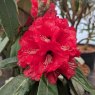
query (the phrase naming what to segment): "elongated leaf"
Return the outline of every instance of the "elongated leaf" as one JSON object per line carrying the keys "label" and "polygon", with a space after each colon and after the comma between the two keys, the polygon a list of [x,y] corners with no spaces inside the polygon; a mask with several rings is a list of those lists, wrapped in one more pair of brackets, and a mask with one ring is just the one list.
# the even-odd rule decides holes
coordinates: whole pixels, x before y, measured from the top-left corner
{"label": "elongated leaf", "polygon": [[12,67],[16,65],[17,59],[16,57],[10,57],[12,58],[8,58],[0,61],[0,69],[3,68]]}
{"label": "elongated leaf", "polygon": [[[72,84],[77,93],[77,95],[84,95],[84,91],[85,92],[83,88],[79,83],[74,80],[72,80]],[[76,95],[72,89],[71,90],[72,95]]]}
{"label": "elongated leaf", "polygon": [[22,75],[15,77],[7,83],[2,87],[0,89],[0,94],[3,95],[26,95],[27,92],[29,92],[29,88],[31,84],[32,85],[31,81],[27,78],[26,78]]}
{"label": "elongated leaf", "polygon": [[21,26],[24,26],[25,25],[30,14],[31,4],[30,0],[19,0],[18,4],[19,12],[19,19]]}
{"label": "elongated leaf", "polygon": [[55,85],[50,84],[45,78],[43,81],[43,77],[40,81],[38,89],[37,95],[58,95],[57,86]]}
{"label": "elongated leaf", "polygon": [[0,0],[0,14],[1,22],[5,30],[6,35],[11,39],[16,35],[19,23],[18,20],[17,13],[17,9],[16,5],[15,0]]}
{"label": "elongated leaf", "polygon": [[76,76],[71,79],[73,79],[79,83],[85,90],[91,93],[91,95],[95,95],[95,89],[94,88],[88,81],[79,69],[77,67],[77,72]]}
{"label": "elongated leaf", "polygon": [[19,8],[23,9],[25,12],[30,13],[31,5],[31,4],[30,0],[20,0],[18,3]]}
{"label": "elongated leaf", "polygon": [[0,20],[0,26],[1,24],[1,18]]}
{"label": "elongated leaf", "polygon": [[19,39],[16,40],[16,41],[11,47],[10,57],[17,56],[17,52],[19,49],[19,42],[18,44]]}
{"label": "elongated leaf", "polygon": [[7,44],[9,40],[8,37],[5,37],[0,43],[0,53],[1,53]]}

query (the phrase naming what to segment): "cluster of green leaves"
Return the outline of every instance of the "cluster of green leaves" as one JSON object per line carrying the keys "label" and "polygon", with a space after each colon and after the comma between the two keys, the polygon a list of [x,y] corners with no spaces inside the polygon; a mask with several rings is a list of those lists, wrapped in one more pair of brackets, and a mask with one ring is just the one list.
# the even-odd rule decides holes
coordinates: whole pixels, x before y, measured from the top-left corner
{"label": "cluster of green leaves", "polygon": [[[54,85],[50,84],[44,76],[41,78],[39,82],[37,82],[33,81],[28,78],[24,77],[21,73],[18,73],[18,75],[14,77],[13,77],[6,82],[5,85],[0,88],[0,94],[3,95],[71,95],[73,93],[72,95],[79,95],[77,92],[77,90],[81,90],[79,89],[81,88],[77,89],[76,88],[75,84],[78,83],[82,88],[83,89],[88,92],[92,94],[90,95],[95,95],[95,91],[93,87],[91,85],[83,75],[79,69],[77,67],[76,73],[77,71],[75,78],[74,76],[71,80],[67,80],[65,77],[60,79],[60,77],[58,80],[56,84]],[[21,0],[21,2],[17,5],[15,1],[13,0],[0,0],[0,24],[2,27],[4,31],[3,35],[0,35],[0,54],[4,55],[6,59],[1,60],[0,63],[0,69],[3,69],[16,67],[20,68],[17,65],[17,52],[19,48],[19,43],[18,45],[19,37],[17,35],[18,31],[17,31],[20,24],[18,18],[18,8],[17,6],[21,6],[19,8],[21,9],[21,7],[24,4],[30,4],[25,2],[27,2],[27,0]],[[27,14],[29,12],[25,10],[27,9],[26,8],[23,9],[23,11],[26,11]],[[26,10],[29,10],[29,7],[28,9]]]}

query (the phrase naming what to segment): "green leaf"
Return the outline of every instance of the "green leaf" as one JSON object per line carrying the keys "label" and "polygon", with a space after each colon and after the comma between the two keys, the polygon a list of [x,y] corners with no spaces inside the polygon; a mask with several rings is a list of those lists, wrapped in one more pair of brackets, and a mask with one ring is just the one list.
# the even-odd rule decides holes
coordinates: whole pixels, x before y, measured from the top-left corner
{"label": "green leaf", "polygon": [[18,14],[17,11],[17,7],[15,1],[16,0],[0,0],[0,14],[1,22],[5,30],[6,35],[11,39],[9,40],[13,39],[17,32],[17,31],[19,24],[18,18],[17,15]]}
{"label": "green leaf", "polygon": [[38,89],[37,95],[58,95],[57,86],[55,85],[50,84],[45,78],[42,78],[40,81]]}
{"label": "green leaf", "polygon": [[[79,83],[74,80],[72,80],[72,84],[74,88],[77,93],[77,95],[84,95],[84,91],[85,92],[83,88]],[[71,91],[72,95],[76,95],[72,89]]]}
{"label": "green leaf", "polygon": [[20,40],[18,38],[13,45],[11,47],[10,57],[17,56],[17,51],[18,51],[20,46],[19,45],[18,41]]}
{"label": "green leaf", "polygon": [[82,73],[79,68],[77,68],[75,77],[72,78],[72,80],[74,80],[80,84],[86,91],[91,93],[91,95],[95,95],[95,89],[94,88],[88,81]]}
{"label": "green leaf", "polygon": [[2,52],[9,41],[8,37],[5,37],[0,43],[0,54]]}
{"label": "green leaf", "polygon": [[30,14],[31,4],[30,0],[20,0],[18,3],[19,10],[20,9],[22,9],[26,12]]}
{"label": "green leaf", "polygon": [[0,20],[0,26],[1,24],[1,18]]}
{"label": "green leaf", "polygon": [[28,18],[30,15],[31,4],[30,0],[19,0],[18,4],[19,14],[20,12],[19,16],[19,20],[21,25],[24,26],[25,26],[26,23]]}
{"label": "green leaf", "polygon": [[0,89],[0,94],[3,95],[26,95],[27,92],[29,92],[29,88],[31,84],[32,86],[33,82],[31,81],[27,78],[26,78],[22,75],[19,76],[15,77],[8,82],[2,87]]}
{"label": "green leaf", "polygon": [[0,61],[0,70],[2,68],[11,67],[15,66],[17,61],[17,58],[15,57],[11,57],[13,58],[8,58]]}

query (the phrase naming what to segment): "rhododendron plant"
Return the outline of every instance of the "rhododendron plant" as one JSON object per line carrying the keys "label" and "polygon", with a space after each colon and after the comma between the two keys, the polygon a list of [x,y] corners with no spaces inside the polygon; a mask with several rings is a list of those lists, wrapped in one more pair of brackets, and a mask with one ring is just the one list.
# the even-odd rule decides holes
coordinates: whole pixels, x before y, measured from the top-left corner
{"label": "rhododendron plant", "polygon": [[79,51],[77,50],[76,41],[76,33],[74,28],[73,27],[69,27],[67,19],[62,19],[56,16],[56,12],[54,12],[54,4],[51,4],[50,8],[43,17],[40,17],[36,19],[21,38],[20,41],[20,49],[18,52],[18,63],[21,67],[25,68],[24,73],[24,74],[32,79],[37,81],[41,78],[43,74],[47,77],[51,84],[52,83],[56,83],[58,76],[61,74],[65,76],[69,79],[73,76],[74,76],[76,67],[77,66],[75,62],[74,63],[74,58],[75,56],[79,56]]}
{"label": "rhododendron plant", "polygon": [[[2,77],[8,77],[2,73],[2,69],[4,69],[8,68],[8,73],[11,77],[6,83],[5,81],[5,85],[0,88],[0,95],[85,95],[83,93],[91,93],[91,95],[95,95],[95,90],[92,85],[88,82],[86,77],[83,74],[81,70],[77,61],[78,58],[75,58],[80,56],[80,52],[77,48],[77,43],[76,34],[77,30],[73,27],[75,22],[74,21],[78,19],[77,15],[74,19],[74,14],[79,14],[77,13],[76,12],[76,8],[81,14],[81,10],[80,7],[82,3],[83,0],[80,1],[76,0],[0,0],[0,54],[0,81],[1,79],[2,81]],[[64,12],[65,16],[62,18],[60,18],[56,15],[58,15],[55,10],[56,9],[55,7],[60,5],[60,11]],[[80,6],[72,7],[70,9],[71,14],[73,11],[73,15],[70,16],[69,13],[66,13],[69,9],[67,5],[67,1],[73,5],[78,4]],[[1,86],[2,82],[1,80],[0,84]],[[1,60],[1,55],[2,57],[3,60]],[[59,14],[62,16],[64,15]],[[78,21],[76,24],[79,23]],[[70,25],[68,24],[73,23]],[[72,12],[71,11],[72,8]]]}

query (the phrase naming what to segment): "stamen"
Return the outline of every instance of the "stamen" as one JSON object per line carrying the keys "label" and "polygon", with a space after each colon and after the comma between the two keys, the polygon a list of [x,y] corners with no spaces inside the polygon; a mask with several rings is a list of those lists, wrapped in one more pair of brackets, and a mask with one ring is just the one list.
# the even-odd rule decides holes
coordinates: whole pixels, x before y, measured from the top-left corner
{"label": "stamen", "polygon": [[52,57],[49,53],[46,57],[44,64],[47,65],[50,63],[52,63]]}

